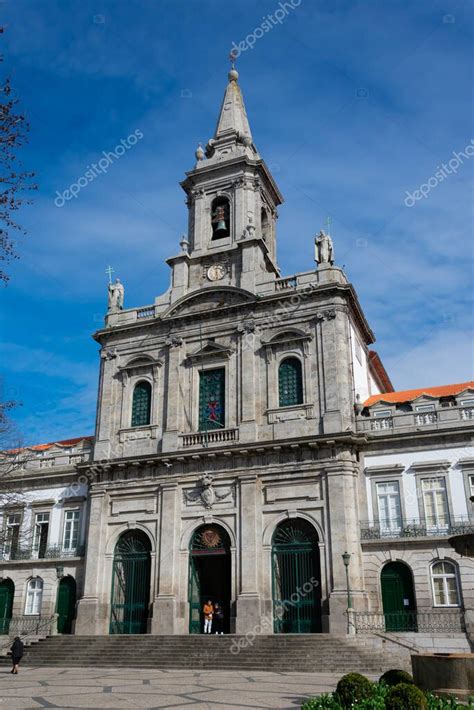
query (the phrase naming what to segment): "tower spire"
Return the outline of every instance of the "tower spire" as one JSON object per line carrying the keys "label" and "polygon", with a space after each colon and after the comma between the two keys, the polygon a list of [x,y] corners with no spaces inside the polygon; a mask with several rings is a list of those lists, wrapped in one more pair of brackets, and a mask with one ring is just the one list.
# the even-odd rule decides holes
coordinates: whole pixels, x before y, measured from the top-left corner
{"label": "tower spire", "polygon": [[235,67],[235,55],[231,54],[229,58],[231,62],[231,68],[228,74],[228,83],[226,88],[213,138],[210,139],[206,147],[206,158],[211,158],[215,155],[223,155],[229,152],[229,147],[239,148],[241,153],[247,153],[250,158],[256,159],[260,158],[254,145],[241,90],[238,82],[239,74]]}

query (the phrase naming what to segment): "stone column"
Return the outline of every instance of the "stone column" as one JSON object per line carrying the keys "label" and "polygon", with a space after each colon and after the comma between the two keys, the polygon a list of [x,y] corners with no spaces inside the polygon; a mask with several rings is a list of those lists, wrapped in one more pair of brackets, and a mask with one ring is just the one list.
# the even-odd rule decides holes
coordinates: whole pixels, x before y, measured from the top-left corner
{"label": "stone column", "polygon": [[237,599],[236,633],[243,634],[250,632],[254,632],[261,622],[261,602],[259,578],[259,571],[261,567],[261,508],[260,493],[258,489],[259,481],[256,475],[250,475],[240,478],[240,542],[239,546],[240,564],[240,592]]}
{"label": "stone column", "polygon": [[158,543],[159,547],[159,556],[157,560],[157,583],[158,593],[153,606],[152,633],[165,635],[177,633],[177,578],[179,543],[180,525],[180,490],[177,483],[171,482],[161,485],[161,510]]}
{"label": "stone column", "polygon": [[347,613],[347,592],[346,571],[342,556],[346,551],[351,555],[349,569],[349,582],[353,607],[361,610],[366,608],[367,600],[364,585],[362,553],[359,538],[358,489],[358,477],[357,464],[347,461],[328,465],[327,472],[328,526],[328,548],[330,568],[329,618],[330,632],[341,635],[347,633],[348,624]]}
{"label": "stone column", "polygon": [[[106,513],[107,499],[105,490],[91,490],[89,494],[90,508],[88,537],[86,549],[85,568],[84,593],[78,604],[75,631],[76,635],[102,635],[108,633],[109,608],[110,600],[106,598],[103,590],[106,535]],[[107,590],[110,594],[110,584]]]}

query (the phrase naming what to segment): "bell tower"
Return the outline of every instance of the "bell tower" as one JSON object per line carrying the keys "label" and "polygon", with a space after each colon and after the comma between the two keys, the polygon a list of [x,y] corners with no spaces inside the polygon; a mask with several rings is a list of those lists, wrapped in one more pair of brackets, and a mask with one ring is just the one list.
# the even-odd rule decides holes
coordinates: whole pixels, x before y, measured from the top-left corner
{"label": "bell tower", "polygon": [[239,75],[232,64],[214,135],[203,149],[199,144],[194,168],[186,173],[186,178],[181,184],[187,196],[188,217],[188,233],[180,240],[181,254],[166,260],[173,272],[171,294],[172,301],[198,289],[219,284],[238,287],[254,292],[259,284],[279,277],[276,261],[276,231],[277,207],[284,201],[273,178],[254,144],[238,79]]}

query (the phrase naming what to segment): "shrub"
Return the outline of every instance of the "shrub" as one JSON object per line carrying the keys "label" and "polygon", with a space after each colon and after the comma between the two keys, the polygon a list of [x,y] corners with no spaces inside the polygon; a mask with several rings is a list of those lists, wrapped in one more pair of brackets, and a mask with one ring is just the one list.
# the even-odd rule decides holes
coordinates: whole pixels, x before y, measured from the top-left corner
{"label": "shrub", "polygon": [[415,686],[416,685],[405,683],[401,683],[392,687],[386,699],[386,710],[428,710],[428,704],[425,693]]}
{"label": "shrub", "polygon": [[373,684],[364,676],[358,673],[349,673],[341,678],[337,685],[335,695],[335,700],[339,702],[344,708],[350,708],[352,704],[362,701],[371,697],[373,690]]}
{"label": "shrub", "polygon": [[410,684],[414,684],[413,678],[408,672],[401,670],[395,669],[386,671],[380,678],[378,682],[382,682],[389,686],[394,686],[400,683]]}

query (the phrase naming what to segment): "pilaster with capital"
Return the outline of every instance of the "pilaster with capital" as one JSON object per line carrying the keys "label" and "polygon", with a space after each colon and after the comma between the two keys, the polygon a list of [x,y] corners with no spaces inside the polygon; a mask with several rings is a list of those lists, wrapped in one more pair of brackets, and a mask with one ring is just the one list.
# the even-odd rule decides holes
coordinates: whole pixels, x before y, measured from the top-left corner
{"label": "pilaster with capital", "polygon": [[157,563],[157,585],[158,593],[153,605],[152,633],[163,634],[172,634],[177,633],[177,610],[179,535],[179,527],[176,522],[180,520],[180,499],[179,494],[180,490],[178,484],[174,482],[168,482],[161,485],[161,496],[160,525],[158,538],[159,550],[159,557]]}
{"label": "pilaster with capital", "polygon": [[180,371],[181,349],[183,342],[182,338],[177,336],[172,336],[167,340],[168,352],[168,362],[166,388],[164,391],[167,393],[166,412],[166,422],[163,434],[163,451],[177,450],[178,445],[179,415],[180,407],[180,389],[179,385],[180,377]]}
{"label": "pilaster with capital", "polygon": [[320,375],[319,380],[322,384],[323,393],[323,425],[324,433],[342,432],[352,424],[353,416],[353,409],[352,404],[353,398],[351,368],[350,342],[348,330],[348,318],[345,305],[337,305],[322,309],[316,313],[315,325],[320,365]]}
{"label": "pilaster with capital", "polygon": [[107,512],[107,494],[103,489],[96,490],[92,488],[89,494],[90,505],[89,522],[85,566],[84,593],[78,604],[75,631],[76,635],[86,635],[90,634],[99,635],[108,634],[109,602],[107,595],[110,590],[110,585],[105,585],[104,568],[107,526],[105,520]]}
{"label": "pilaster with capital", "polygon": [[262,550],[261,546],[262,534],[262,520],[261,483],[256,474],[240,477],[239,513],[240,521],[240,557],[241,561],[240,574],[240,588],[237,601],[236,633],[241,634],[254,631],[261,621],[261,602],[259,573],[262,567]]}
{"label": "pilaster with capital", "polygon": [[328,542],[330,546],[331,574],[331,587],[329,597],[329,611],[330,633],[345,634],[347,630],[347,590],[346,571],[342,556],[346,551],[351,555],[348,571],[352,603],[356,609],[362,610],[367,608],[367,597],[364,587],[363,563],[359,535],[360,516],[359,511],[359,464],[355,461],[334,461],[334,464],[328,464],[326,472],[328,511],[328,528],[331,532]]}
{"label": "pilaster with capital", "polygon": [[259,400],[259,394],[260,384],[256,369],[257,365],[257,359],[255,355],[255,323],[250,319],[243,322],[238,328],[240,336],[239,350],[240,354],[240,397],[241,409],[239,431],[241,440],[255,440],[257,431],[256,418],[256,401]]}

